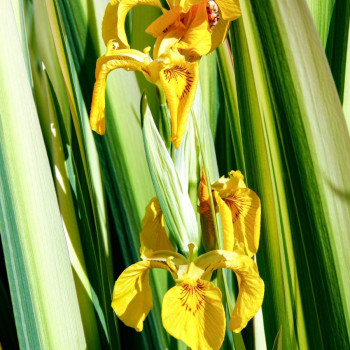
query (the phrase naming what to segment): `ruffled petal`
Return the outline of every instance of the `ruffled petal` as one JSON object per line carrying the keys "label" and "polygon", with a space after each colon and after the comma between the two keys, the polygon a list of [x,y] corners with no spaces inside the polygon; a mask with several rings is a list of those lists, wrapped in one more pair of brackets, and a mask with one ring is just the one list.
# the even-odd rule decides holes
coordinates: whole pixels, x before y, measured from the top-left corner
{"label": "ruffled petal", "polygon": [[149,269],[154,268],[161,268],[171,272],[171,269],[166,262],[156,261],[142,261],[128,267],[128,268],[124,270],[117,280],[114,287],[112,304],[111,305],[116,314],[125,325],[135,328],[136,331],[142,331],[143,327],[143,322],[151,309],[153,308],[152,293],[149,281]]}
{"label": "ruffled petal", "polygon": [[212,189],[218,192],[222,198],[228,197],[238,189],[241,188],[246,188],[246,186],[244,182],[244,177],[241,172],[239,170],[235,171],[231,171],[229,174],[229,178],[223,177],[225,176],[222,177],[213,184],[211,185]]}
{"label": "ruffled petal", "polygon": [[149,56],[136,50],[112,50],[108,47],[114,42],[110,41],[108,45],[107,52],[106,54],[98,59],[96,65],[96,81],[94,86],[91,109],[90,116],[90,125],[92,129],[102,136],[105,132],[105,97],[106,81],[108,73],[111,71],[118,68],[123,68],[129,70],[141,70],[147,78],[148,73],[147,68],[148,63],[150,60]]}
{"label": "ruffled petal", "polygon": [[194,262],[197,268],[193,271],[203,271],[201,276],[191,276],[194,278],[198,278],[209,279],[214,270],[222,268],[227,268],[232,270],[236,273],[239,287],[239,292],[235,307],[231,316],[229,327],[233,332],[239,332],[246,326],[248,322],[258,311],[262,304],[265,289],[263,280],[260,278],[256,264],[252,259],[238,251],[230,252],[222,250],[216,250],[204,254],[197,258]]}
{"label": "ruffled petal", "polygon": [[[210,51],[211,45],[211,33],[208,27],[208,20],[205,1],[200,4],[193,6],[187,14],[183,14],[179,5],[166,12],[151,24],[145,31],[160,39],[156,41],[155,50],[155,58],[165,52],[164,46],[165,46],[169,49],[172,47],[178,49],[185,56],[188,61],[193,61],[206,54]],[[173,46],[164,45],[163,41],[167,39]]]}
{"label": "ruffled petal", "polygon": [[160,207],[157,197],[154,197],[146,207],[146,212],[141,224],[142,230],[140,234],[140,241],[141,243],[140,254],[143,255],[149,252],[162,250],[175,251],[166,233],[163,214]]}
{"label": "ruffled petal", "polygon": [[172,140],[174,143],[175,148],[179,148],[186,128],[188,118],[196,92],[198,83],[198,62],[191,63],[186,61],[184,57],[178,54],[172,53],[169,64],[160,71],[160,82],[164,90],[167,100],[171,116],[172,132]]}
{"label": "ruffled petal", "polygon": [[125,29],[125,20],[128,13],[132,8],[138,5],[149,5],[157,7],[162,8],[160,0],[111,0],[106,8],[105,13],[102,24],[102,33],[103,39],[106,45],[109,41],[113,39],[117,41],[121,48],[129,48],[129,44],[126,36]]}
{"label": "ruffled petal", "polygon": [[193,349],[219,349],[223,341],[225,332],[225,316],[223,306],[221,301],[222,295],[220,291],[215,285],[207,281],[200,280],[190,283],[184,282],[170,289],[164,296],[162,310],[162,318],[163,324],[168,333],[176,338],[185,342],[187,346]]}
{"label": "ruffled petal", "polygon": [[241,11],[240,7],[239,2],[238,0],[215,0],[220,9],[221,15],[223,19],[228,21],[232,21],[240,17],[241,15]]}

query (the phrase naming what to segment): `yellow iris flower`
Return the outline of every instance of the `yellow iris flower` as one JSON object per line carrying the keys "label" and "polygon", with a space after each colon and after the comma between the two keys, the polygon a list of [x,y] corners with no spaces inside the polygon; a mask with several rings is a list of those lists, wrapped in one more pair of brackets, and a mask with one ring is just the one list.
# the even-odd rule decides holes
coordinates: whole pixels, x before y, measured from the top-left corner
{"label": "yellow iris flower", "polygon": [[[242,173],[239,171],[231,171],[228,178],[223,177],[213,184],[211,186],[214,201],[222,219],[224,234],[224,249],[231,251],[236,245],[240,246],[250,258],[257,252],[259,244],[261,216],[261,210],[260,199],[254,191],[246,187]],[[203,171],[202,180],[200,184],[198,193],[200,202],[199,209],[205,220],[205,233],[203,233],[203,243],[207,250],[215,249],[216,243],[209,201],[209,194],[205,177]]]}
{"label": "yellow iris flower", "polygon": [[[225,39],[230,22],[241,15],[238,0],[218,0],[214,1],[182,0],[168,0],[170,10],[163,9],[160,0],[111,0],[106,9],[102,25],[102,35],[107,47],[106,54],[98,59],[96,67],[96,82],[94,88],[90,119],[91,128],[101,135],[105,133],[105,93],[106,79],[109,72],[118,68],[123,68],[127,70],[141,71],[148,80],[162,88],[166,96],[170,112],[172,127],[172,141],[177,149],[180,145],[185,131],[189,113],[195,96],[198,82],[198,61],[200,57],[211,52]],[[128,12],[136,5],[150,5],[158,7],[162,10],[163,14],[148,27],[146,31],[155,37],[156,41],[152,59],[149,54],[151,48],[147,48],[142,52],[130,49],[125,30],[125,20]]]}
{"label": "yellow iris flower", "polygon": [[140,236],[142,261],[132,265],[122,272],[115,284],[113,295],[112,307],[119,318],[127,325],[141,332],[143,328],[143,322],[153,306],[151,288],[149,284],[149,269],[154,268],[160,268],[169,271],[177,284],[165,294],[162,307],[162,319],[164,327],[172,336],[183,341],[193,349],[219,349],[224,339],[226,324],[221,292],[210,280],[214,270],[225,268],[230,269],[236,273],[239,287],[239,292],[236,304],[230,319],[229,328],[235,332],[240,332],[259,309],[262,303],[264,292],[264,283],[260,277],[255,262],[236,247],[232,251],[214,250],[204,254],[193,260],[192,252],[194,248],[193,244],[189,244],[190,256],[189,260],[175,251],[166,235],[163,217],[158,201],[155,197],[147,206],[145,217],[142,223],[142,231]]}

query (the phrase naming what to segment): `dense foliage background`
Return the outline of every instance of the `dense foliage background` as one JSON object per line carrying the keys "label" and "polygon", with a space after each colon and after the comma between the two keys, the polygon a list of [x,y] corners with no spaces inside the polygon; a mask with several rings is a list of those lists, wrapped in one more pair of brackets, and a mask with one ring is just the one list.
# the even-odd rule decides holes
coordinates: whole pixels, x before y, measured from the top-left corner
{"label": "dense foliage background", "polygon": [[[154,272],[154,309],[148,317],[144,331],[138,334],[117,320],[110,305],[114,281],[124,268],[139,259],[139,232],[146,205],[155,194],[146,159],[140,119],[140,99],[144,89],[155,121],[161,131],[165,105],[159,101],[156,89],[140,75],[118,69],[108,77],[106,106],[107,132],[102,137],[92,133],[88,122],[96,60],[105,50],[99,30],[107,0],[0,0],[0,226],[2,247],[0,257],[0,342],[3,349],[94,349],[105,348],[184,349],[184,345],[169,336],[162,327],[160,312],[162,297],[171,281],[164,272]],[[262,201],[262,228],[259,251],[256,258],[266,289],[262,311],[241,334],[234,335],[228,332],[223,347],[239,349],[349,349],[350,297],[349,291],[350,241],[350,41],[349,28],[350,2],[334,0],[240,0],[243,17],[232,23],[227,42],[210,55],[202,58],[200,66],[200,87],[192,112],[200,122],[200,132],[213,181],[235,168],[242,171],[250,188],[257,192]],[[126,21],[131,47],[140,49],[153,44],[152,38],[143,31],[161,12],[151,7],[140,7],[132,10]],[[184,153],[195,148],[197,156],[188,171],[190,196],[195,197],[200,176],[200,159],[198,147],[189,141],[184,147]],[[194,130],[190,122],[188,134]]]}

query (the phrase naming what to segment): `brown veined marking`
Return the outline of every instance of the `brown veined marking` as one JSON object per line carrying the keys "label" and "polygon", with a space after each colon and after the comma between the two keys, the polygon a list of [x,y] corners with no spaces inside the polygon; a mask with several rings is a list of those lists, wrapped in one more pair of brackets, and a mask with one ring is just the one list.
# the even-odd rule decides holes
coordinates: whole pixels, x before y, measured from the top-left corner
{"label": "brown veined marking", "polygon": [[178,84],[180,81],[182,78],[185,82],[181,95],[177,97],[181,100],[190,92],[190,89],[193,82],[193,78],[190,71],[185,67],[177,65],[171,68],[167,69],[164,70],[164,74],[165,78],[169,83],[173,78]]}
{"label": "brown veined marking", "polygon": [[232,213],[232,220],[234,224],[242,212],[244,207],[246,204],[244,200],[240,198],[233,195],[232,197],[225,198],[224,200],[226,203],[230,208]]}
{"label": "brown veined marking", "polygon": [[190,284],[184,283],[182,285],[183,289],[181,293],[180,299],[181,301],[181,305],[185,307],[186,311],[192,312],[194,317],[196,314],[201,308],[205,298],[205,294],[203,282],[199,281],[198,280],[197,285],[194,286]]}

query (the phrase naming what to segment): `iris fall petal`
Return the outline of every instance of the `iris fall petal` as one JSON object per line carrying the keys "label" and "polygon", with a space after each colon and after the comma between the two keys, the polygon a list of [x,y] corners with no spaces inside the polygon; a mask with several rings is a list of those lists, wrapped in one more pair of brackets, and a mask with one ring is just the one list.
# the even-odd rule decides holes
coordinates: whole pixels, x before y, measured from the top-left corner
{"label": "iris fall petal", "polygon": [[192,283],[183,282],[172,288],[166,293],[163,300],[162,313],[162,319],[165,329],[176,338],[182,340],[192,349],[219,349],[223,341],[225,332],[225,316],[223,306],[221,301],[222,297],[220,290],[212,283],[204,280],[199,280]]}

